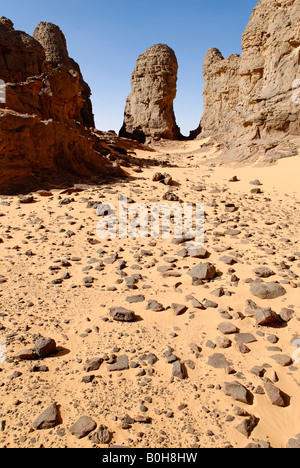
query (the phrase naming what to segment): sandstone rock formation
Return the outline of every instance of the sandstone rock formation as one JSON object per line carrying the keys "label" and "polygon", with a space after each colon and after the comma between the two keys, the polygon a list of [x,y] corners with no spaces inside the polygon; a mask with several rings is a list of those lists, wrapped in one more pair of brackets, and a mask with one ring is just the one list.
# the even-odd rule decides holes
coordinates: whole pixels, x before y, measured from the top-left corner
{"label": "sandstone rock formation", "polygon": [[[111,163],[101,155],[109,153],[106,143],[101,141],[84,126],[92,122],[92,114],[88,112],[88,94],[78,67],[67,55],[64,37],[54,25],[39,25],[35,35],[46,45],[46,49],[34,38],[23,32],[14,30],[13,23],[5,18],[0,18],[0,78],[6,82],[6,102],[0,105],[0,193],[13,193],[30,189],[38,183],[76,174],[84,177],[103,173],[111,167]],[[49,40],[47,43],[47,33],[50,29]]]}
{"label": "sandstone rock formation", "polygon": [[83,105],[80,113],[81,113],[83,124],[89,127],[95,127],[95,123],[92,108],[92,104],[90,98],[91,94],[91,90],[88,84],[84,80],[79,65],[73,59],[69,57],[65,36],[58,26],[51,23],[41,22],[35,30],[33,36],[44,48],[47,62],[50,63],[53,68],[56,68],[60,66],[64,66],[74,70],[78,73],[80,84],[83,89],[82,93]]}
{"label": "sandstone rock formation", "polygon": [[242,56],[233,55],[225,60],[219,50],[213,48],[207,52],[204,63],[204,112],[201,122],[202,135],[210,135],[225,143],[230,152],[240,159],[254,155],[265,155],[271,160],[290,155],[292,148],[286,141],[281,140],[288,135],[290,141],[296,136],[300,136],[300,112],[299,108],[300,74],[300,10],[298,0],[260,0],[253,13],[242,39]]}
{"label": "sandstone rock formation", "polygon": [[135,139],[144,143],[147,138],[181,139],[180,130],[176,123],[173,107],[173,102],[176,96],[176,92],[178,64],[174,51],[166,45],[162,44],[158,44],[151,47],[143,54],[138,58],[137,63],[132,75],[131,82],[132,91],[127,99],[125,111],[124,123],[119,136]]}

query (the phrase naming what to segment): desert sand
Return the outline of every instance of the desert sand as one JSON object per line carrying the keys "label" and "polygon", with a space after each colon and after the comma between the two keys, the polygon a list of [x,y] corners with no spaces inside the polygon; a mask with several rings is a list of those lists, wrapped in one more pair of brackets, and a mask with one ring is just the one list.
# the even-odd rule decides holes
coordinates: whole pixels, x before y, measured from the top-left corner
{"label": "desert sand", "polygon": [[[300,193],[300,157],[284,159],[271,166],[231,167],[220,162],[215,146],[205,146],[208,140],[187,142],[161,142],[154,145],[155,152],[136,151],[137,158],[157,159],[159,166],[143,166],[140,173],[134,167],[126,169],[131,178],[117,180],[112,184],[78,187],[69,192],[54,186],[50,193],[32,193],[32,203],[20,203],[22,196],[0,196],[0,338],[6,357],[0,365],[0,446],[10,448],[124,446],[132,448],[213,447],[246,447],[249,443],[283,449],[300,432],[299,365],[295,340],[300,337],[299,317],[300,259],[299,215]],[[204,259],[182,256],[183,245],[176,245],[170,239],[99,239],[96,234],[98,203],[111,203],[118,207],[118,194],[126,195],[137,203],[161,203],[167,190],[171,190],[184,202],[205,203],[205,242],[208,258]],[[251,292],[251,285],[259,276],[253,271],[260,267],[263,282],[282,286],[286,293],[273,299],[261,299]],[[18,352],[32,349],[40,337],[55,339],[56,349],[44,358],[26,359]],[[213,280],[195,286],[189,272],[194,266],[210,262],[218,270]],[[69,429],[83,416],[91,418],[98,427],[105,426],[110,436],[97,441],[94,436],[95,425],[79,434]],[[250,299],[261,309],[272,308],[276,324],[258,325],[255,315],[247,313],[247,303]],[[50,429],[39,429],[34,422],[54,402],[58,408],[58,418]],[[123,307],[135,313],[135,321],[118,323],[110,314],[110,307]],[[286,395],[284,406],[277,406],[265,391],[269,382]],[[172,188],[152,180],[157,171],[168,173],[174,181]],[[238,398],[247,389],[247,401],[237,401],[237,394],[223,391],[230,382],[239,382]],[[96,357],[101,365],[98,370],[87,370],[86,362]],[[147,308],[149,301],[157,301],[163,310],[157,311]],[[186,306],[180,315],[173,313],[172,304]],[[250,184],[258,179],[262,185]],[[108,368],[116,362],[115,370]]]}

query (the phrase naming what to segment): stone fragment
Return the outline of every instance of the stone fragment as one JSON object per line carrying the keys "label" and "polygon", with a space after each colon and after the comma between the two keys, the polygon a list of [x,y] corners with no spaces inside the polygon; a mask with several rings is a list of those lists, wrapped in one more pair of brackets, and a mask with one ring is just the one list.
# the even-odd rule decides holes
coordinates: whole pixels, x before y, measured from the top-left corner
{"label": "stone fragment", "polygon": [[228,321],[229,322],[223,322],[218,325],[218,330],[225,335],[234,334],[240,333],[237,327],[233,324]]}
{"label": "stone fragment", "polygon": [[238,431],[246,437],[249,438],[251,435],[253,431],[257,426],[259,422],[259,420],[254,416],[250,416],[250,417],[241,422],[237,427],[236,425],[236,430]]}
{"label": "stone fragment", "polygon": [[97,425],[97,424],[94,420],[87,416],[82,416],[69,428],[69,432],[73,435],[79,439],[81,439],[87,436],[96,429]]}
{"label": "stone fragment", "polygon": [[99,445],[105,445],[109,444],[110,440],[111,440],[111,436],[109,432],[107,427],[101,424],[98,428],[96,432],[92,434],[91,439],[92,442]]}
{"label": "stone fragment", "polygon": [[255,296],[260,298],[264,300],[269,299],[274,299],[282,296],[286,294],[286,291],[280,284],[276,283],[266,283],[255,281],[254,280],[251,284],[250,289],[251,293]]}
{"label": "stone fragment", "polygon": [[107,366],[108,371],[121,371],[129,369],[129,361],[127,356],[125,355],[123,355],[118,357],[116,362],[113,364]]}
{"label": "stone fragment", "polygon": [[135,313],[122,307],[113,307],[111,308],[110,309],[110,315],[115,321],[122,322],[134,322],[136,319]]}
{"label": "stone fragment", "polygon": [[289,356],[282,354],[275,354],[277,355],[272,355],[271,358],[277,362],[279,364],[284,367],[287,367],[293,364],[293,360],[291,356]]}
{"label": "stone fragment", "polygon": [[93,358],[86,361],[86,362],[84,366],[84,371],[87,372],[98,371],[103,361],[103,359],[101,358]]}
{"label": "stone fragment", "polygon": [[193,278],[194,278],[202,280],[211,280],[215,277],[216,273],[216,269],[214,265],[210,263],[206,263],[204,264],[199,264],[193,268],[187,274]]}
{"label": "stone fragment", "polygon": [[171,307],[174,314],[175,316],[180,315],[184,313],[187,309],[188,308],[184,305],[177,304],[173,303]]}
{"label": "stone fragment", "polygon": [[231,397],[235,400],[246,404],[250,404],[251,402],[251,395],[250,393],[243,385],[236,381],[232,382],[225,382],[223,385],[223,390],[225,394],[226,395]]}
{"label": "stone fragment", "polygon": [[41,338],[35,342],[35,351],[36,355],[40,358],[44,358],[47,357],[52,354],[56,353],[57,350],[56,345],[56,341],[51,338]]}
{"label": "stone fragment", "polygon": [[58,407],[56,403],[52,403],[51,405],[36,418],[33,423],[33,427],[37,430],[40,430],[49,429],[53,428],[59,424],[59,414]]}
{"label": "stone fragment", "polygon": [[266,382],[265,385],[265,390],[271,404],[275,406],[282,407],[286,407],[287,405],[287,396],[278,388],[270,382]]}
{"label": "stone fragment", "polygon": [[23,361],[29,360],[33,360],[37,357],[34,350],[32,349],[24,349],[14,354],[14,359],[19,360],[25,360]]}
{"label": "stone fragment", "polygon": [[228,362],[226,358],[223,354],[218,353],[212,354],[214,355],[209,356],[207,364],[212,367],[218,369],[224,369],[230,366],[230,362]]}
{"label": "stone fragment", "polygon": [[183,366],[180,362],[179,360],[178,360],[173,363],[172,373],[173,377],[175,377],[182,380],[186,378],[186,375],[185,370]]}

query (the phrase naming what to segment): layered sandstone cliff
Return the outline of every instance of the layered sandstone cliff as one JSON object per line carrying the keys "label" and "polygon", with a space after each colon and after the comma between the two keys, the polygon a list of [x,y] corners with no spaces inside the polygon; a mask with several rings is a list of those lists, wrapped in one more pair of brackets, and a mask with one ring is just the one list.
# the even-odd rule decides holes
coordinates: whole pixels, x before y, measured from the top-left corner
{"label": "layered sandstone cliff", "polygon": [[21,31],[16,31],[11,21],[5,18],[0,18],[0,79],[6,83],[6,103],[0,103],[0,193],[14,193],[27,190],[46,181],[73,175],[88,176],[101,174],[110,169],[111,163],[103,157],[107,152],[105,144],[89,131],[86,126],[93,123],[93,118],[87,85],[84,84],[78,65],[68,57],[64,36],[56,26],[43,23],[37,28],[35,35],[38,40]]}
{"label": "layered sandstone cliff", "polygon": [[173,102],[176,96],[177,88],[177,78],[178,64],[176,56],[173,50],[165,44],[158,44],[151,47],[143,54],[139,57],[131,79],[131,94],[127,97],[123,127],[120,132],[120,136],[134,139],[143,142],[148,138],[157,139],[161,138],[170,139],[181,139],[180,130],[176,123],[173,106]]}
{"label": "layered sandstone cliff", "polygon": [[220,51],[212,49],[207,52],[204,63],[204,112],[201,122],[202,135],[211,135],[223,142],[233,155],[239,158],[268,153],[274,155],[274,148],[277,148],[278,157],[285,155],[286,142],[281,141],[287,137],[292,141],[294,136],[300,136],[300,80],[300,9],[299,0],[260,0],[254,10],[242,39],[242,56],[234,55],[224,59]]}

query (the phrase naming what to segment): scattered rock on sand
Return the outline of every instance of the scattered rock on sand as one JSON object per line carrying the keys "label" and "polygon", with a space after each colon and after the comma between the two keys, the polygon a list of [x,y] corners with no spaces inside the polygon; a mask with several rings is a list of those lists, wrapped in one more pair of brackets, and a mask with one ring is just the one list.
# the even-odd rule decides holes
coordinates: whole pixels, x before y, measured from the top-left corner
{"label": "scattered rock on sand", "polygon": [[236,425],[236,430],[237,430],[246,437],[249,438],[251,435],[253,431],[257,426],[259,422],[259,420],[254,416],[250,416],[250,418],[248,418],[243,421],[237,426]]}
{"label": "scattered rock on sand", "polygon": [[35,351],[36,355],[40,358],[44,358],[48,356],[57,352],[56,343],[52,338],[41,338],[35,342]]}
{"label": "scattered rock on sand", "polygon": [[85,437],[95,430],[97,426],[97,424],[94,420],[87,416],[82,416],[69,428],[69,432],[73,435],[79,439],[81,439]]}
{"label": "scattered rock on sand", "polygon": [[253,295],[260,298],[261,299],[274,299],[285,295],[286,294],[286,290],[280,284],[272,282],[270,283],[266,283],[255,281],[251,283],[250,290]]}
{"label": "scattered rock on sand", "polygon": [[129,369],[129,361],[127,356],[125,355],[121,356],[119,356],[114,364],[108,365],[107,368],[110,371],[121,371]]}
{"label": "scattered rock on sand", "polygon": [[216,269],[214,265],[210,263],[206,263],[204,264],[199,264],[193,268],[187,274],[193,278],[194,278],[202,280],[211,280],[215,277],[216,273]]}
{"label": "scattered rock on sand", "polygon": [[103,425],[100,425],[95,433],[93,433],[91,437],[91,441],[96,444],[103,445],[109,444],[111,437],[107,427]]}
{"label": "scattered rock on sand", "polygon": [[115,321],[122,322],[134,322],[136,318],[135,313],[122,307],[113,307],[111,308],[110,309],[110,315]]}
{"label": "scattered rock on sand", "polygon": [[56,403],[53,403],[35,419],[33,423],[33,427],[37,430],[40,430],[49,429],[53,428],[59,424],[59,414],[58,407]]}
{"label": "scattered rock on sand", "polygon": [[265,387],[266,393],[272,405],[280,407],[286,407],[287,405],[287,396],[278,388],[269,381],[265,383]]}
{"label": "scattered rock on sand", "polygon": [[230,362],[228,362],[226,358],[223,354],[218,353],[212,354],[214,355],[209,356],[207,364],[212,367],[218,369],[224,369],[230,366]]}
{"label": "scattered rock on sand", "polygon": [[103,359],[101,358],[93,358],[86,361],[86,362],[84,366],[84,371],[87,372],[98,371],[103,361]]}
{"label": "scattered rock on sand", "polygon": [[243,385],[236,381],[232,382],[225,382],[223,385],[223,390],[225,394],[225,395],[230,396],[235,400],[246,404],[250,404],[251,402],[251,397],[250,393]]}

